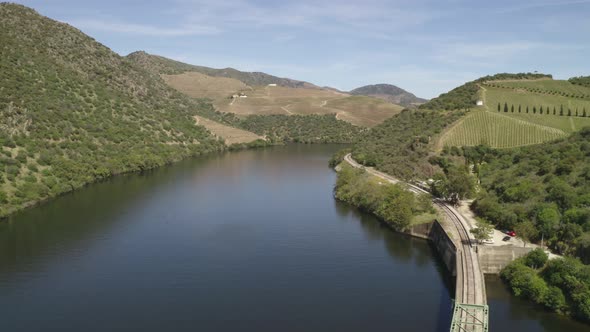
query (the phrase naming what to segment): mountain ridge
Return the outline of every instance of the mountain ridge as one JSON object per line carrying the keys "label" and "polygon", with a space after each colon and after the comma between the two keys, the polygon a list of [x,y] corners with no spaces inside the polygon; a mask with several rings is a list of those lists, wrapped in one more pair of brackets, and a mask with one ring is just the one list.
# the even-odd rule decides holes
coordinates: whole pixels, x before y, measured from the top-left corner
{"label": "mountain ridge", "polygon": [[427,99],[420,98],[409,92],[392,84],[381,83],[375,84],[363,86],[350,91],[349,93],[353,95],[363,95],[377,98],[396,104],[407,107],[420,105],[428,101]]}
{"label": "mountain ridge", "polygon": [[188,72],[198,72],[209,76],[230,78],[238,80],[249,86],[262,86],[272,84],[276,84],[280,86],[298,88],[320,88],[315,85],[308,82],[274,76],[263,72],[247,72],[238,70],[230,67],[219,69],[196,65],[189,64],[174,60],[161,56],[148,53],[144,51],[138,51],[128,54],[126,57],[143,68],[153,72],[170,75],[181,74]]}

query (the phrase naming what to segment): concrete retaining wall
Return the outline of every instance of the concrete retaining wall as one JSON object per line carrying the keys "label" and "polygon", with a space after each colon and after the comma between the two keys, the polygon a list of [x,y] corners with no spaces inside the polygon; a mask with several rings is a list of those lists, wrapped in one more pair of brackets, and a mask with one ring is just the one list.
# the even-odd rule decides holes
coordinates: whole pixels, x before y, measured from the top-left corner
{"label": "concrete retaining wall", "polygon": [[484,274],[498,274],[501,270],[503,268],[515,259],[523,256],[534,249],[533,248],[508,245],[502,246],[490,246],[480,245],[478,248],[478,256],[481,269]]}
{"label": "concrete retaining wall", "polygon": [[411,226],[412,227],[403,233],[405,233],[414,237],[416,237],[424,239],[430,239],[430,234],[434,224],[434,222],[428,222],[430,223],[425,223],[417,225]]}
{"label": "concrete retaining wall", "polygon": [[457,271],[456,268],[456,257],[457,249],[453,241],[445,231],[438,221],[431,224],[432,226],[429,232],[429,238],[439,253],[447,268],[451,272],[453,276],[456,276]]}

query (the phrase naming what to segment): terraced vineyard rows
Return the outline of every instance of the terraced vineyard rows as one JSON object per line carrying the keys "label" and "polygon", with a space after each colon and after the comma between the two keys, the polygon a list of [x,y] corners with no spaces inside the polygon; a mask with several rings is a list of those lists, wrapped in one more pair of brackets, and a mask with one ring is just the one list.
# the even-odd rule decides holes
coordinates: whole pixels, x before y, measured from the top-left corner
{"label": "terraced vineyard rows", "polygon": [[547,115],[548,114],[538,114],[506,113],[500,113],[506,116],[512,117],[516,119],[525,121],[540,125],[554,128],[559,129],[567,133],[572,133],[582,128],[590,125],[590,118],[575,117]]}
{"label": "terraced vineyard rows", "polygon": [[533,93],[526,91],[521,91],[517,89],[508,89],[486,86],[486,105],[490,111],[495,111],[499,102],[503,106],[506,102],[510,108],[513,104],[516,109],[520,104],[524,110],[528,106],[531,112],[534,105],[538,110],[541,106],[546,110],[548,106],[552,111],[554,107],[559,111],[562,105],[566,114],[569,108],[574,115],[577,108],[579,112],[582,112],[584,108],[590,113],[590,100],[576,98],[572,98],[559,95],[551,95],[539,93]]}
{"label": "terraced vineyard rows", "polygon": [[497,81],[488,82],[487,85],[491,86],[495,86],[508,89],[522,90],[533,93],[548,94],[573,98],[590,99],[590,88],[578,85],[576,85],[564,80],[557,80],[544,79],[540,80],[519,80]]}
{"label": "terraced vineyard rows", "polygon": [[511,147],[535,144],[567,137],[567,133],[562,130],[526,121],[507,115],[481,111],[474,111],[449,130],[441,139],[441,146],[472,146],[482,144],[486,144],[496,148],[507,148]]}

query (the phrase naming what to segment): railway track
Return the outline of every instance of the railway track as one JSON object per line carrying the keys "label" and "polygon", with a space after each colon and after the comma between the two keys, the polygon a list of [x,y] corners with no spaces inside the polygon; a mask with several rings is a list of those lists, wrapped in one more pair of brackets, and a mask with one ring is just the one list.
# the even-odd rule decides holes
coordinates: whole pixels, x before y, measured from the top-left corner
{"label": "railway track", "polygon": [[[441,209],[450,219],[457,230],[461,244],[457,246],[456,261],[457,278],[456,283],[455,305],[453,321],[457,320],[460,323],[451,327],[452,332],[456,328],[461,331],[487,331],[487,311],[484,278],[479,265],[479,261],[468,229],[461,215],[451,206],[439,199],[433,199],[433,203]],[[418,186],[408,183],[402,182],[392,176],[364,166],[358,163],[348,154],[343,158],[347,163],[356,168],[364,169],[371,174],[393,183],[401,183],[406,185],[409,190],[417,194],[425,193],[429,194],[429,192]]]}

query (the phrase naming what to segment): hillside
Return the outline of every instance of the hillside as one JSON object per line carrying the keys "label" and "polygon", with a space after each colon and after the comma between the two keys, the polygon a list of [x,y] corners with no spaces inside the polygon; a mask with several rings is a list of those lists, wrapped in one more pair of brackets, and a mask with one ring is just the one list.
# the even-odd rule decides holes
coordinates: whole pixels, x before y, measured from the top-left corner
{"label": "hillside", "polygon": [[[420,107],[440,107],[444,109],[453,109],[461,106],[472,111],[446,130],[437,143],[438,151],[445,146],[472,146],[484,144],[497,148],[505,148],[536,144],[566,137],[572,133],[590,125],[590,88],[563,80],[553,80],[550,75],[536,74],[500,74],[492,76],[487,76],[461,86]],[[484,104],[476,107],[476,101],[480,101]]]}
{"label": "hillside", "polygon": [[445,112],[425,110],[404,110],[399,114],[387,119],[381,124],[364,133],[352,151],[354,159],[367,166],[374,166],[384,172],[406,180],[427,179],[440,172],[440,168],[435,164],[430,164],[430,157],[434,155],[434,145],[438,137],[446,127],[452,124],[463,116],[464,112]]}
{"label": "hillside", "polygon": [[546,245],[562,254],[579,256],[586,263],[590,263],[590,211],[588,207],[590,200],[590,128],[586,128],[565,139],[540,145],[515,149],[489,151],[478,168],[482,191],[472,207],[482,217],[505,229],[515,229],[519,224],[533,222],[537,232],[531,236],[531,240],[539,240],[543,237]]}
{"label": "hillside", "polygon": [[173,75],[162,74],[161,76],[168,85],[181,92],[193,98],[208,98],[214,100],[214,101],[226,99],[239,91],[244,91],[253,90],[249,86],[238,80],[230,78],[209,76],[198,72],[186,72],[181,74]]}
{"label": "hillside", "polygon": [[[156,76],[161,76],[170,86],[187,95],[194,98],[207,98],[211,99],[217,110],[224,113],[232,113],[242,118],[254,115],[336,115],[336,120],[345,121],[356,126],[371,127],[380,124],[386,119],[400,112],[403,107],[372,97],[352,96],[331,88],[320,88],[308,83],[287,79],[281,79],[265,74],[265,80],[252,80],[253,77],[248,75],[257,73],[242,73],[231,78],[217,76],[218,72],[209,68],[186,64],[159,56],[148,54],[144,52],[134,52],[127,57]],[[260,82],[277,84],[277,86],[261,85]],[[243,97],[231,98],[241,93]],[[340,127],[338,123],[333,123],[334,127]]]}
{"label": "hillside", "polygon": [[350,94],[355,95],[360,95],[373,97],[388,101],[388,102],[406,107],[413,106],[417,106],[426,102],[426,99],[418,98],[413,94],[402,89],[394,85],[388,84],[377,84],[375,85],[367,85],[350,91]]}
{"label": "hillside", "polygon": [[140,68],[71,26],[47,18],[24,6],[4,3],[0,5],[0,118],[0,142],[1,146],[0,169],[0,215],[5,215],[39,201],[67,192],[118,173],[148,169],[190,156],[222,149],[223,145],[201,126],[195,125],[194,115],[211,113],[209,105],[186,97],[170,88],[160,79]]}
{"label": "hillside", "polygon": [[464,84],[425,103],[419,107],[423,109],[440,110],[447,110],[468,109],[474,107],[479,97],[480,83],[497,80],[514,79],[512,80],[532,79],[551,78],[551,75],[532,73],[519,73],[517,74],[503,73],[490,76],[482,77]]}
{"label": "hillside", "polygon": [[237,80],[249,86],[265,86],[269,84],[276,84],[280,86],[295,88],[315,88],[316,86],[310,83],[295,80],[287,78],[282,78],[259,72],[244,72],[231,68],[217,69],[201,66],[191,65],[156,55],[152,55],[142,51],[138,51],[132,53],[127,56],[131,61],[151,72],[156,72],[160,74],[175,75],[190,72],[196,72],[214,77],[223,77]]}

